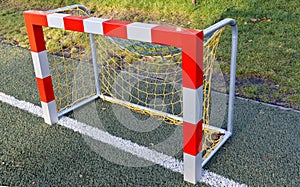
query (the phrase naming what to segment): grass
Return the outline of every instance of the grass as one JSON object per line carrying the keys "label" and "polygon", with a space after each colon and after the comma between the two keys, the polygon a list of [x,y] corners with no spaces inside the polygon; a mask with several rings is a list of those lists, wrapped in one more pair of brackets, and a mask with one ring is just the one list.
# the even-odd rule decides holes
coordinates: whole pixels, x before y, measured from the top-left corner
{"label": "grass", "polygon": [[[199,1],[196,6],[192,5],[190,1],[182,0],[172,0],[164,1],[160,0],[152,1],[140,0],[142,1],[128,0],[124,1],[118,0],[96,1],[94,0],[90,1],[84,0],[80,1],[70,0],[66,1],[54,0],[40,1],[36,0],[30,1],[15,1],[9,0],[5,3],[1,1],[0,16],[0,32],[2,42],[13,44],[28,48],[28,41],[22,15],[22,11],[32,9],[45,10],[49,9],[77,3],[83,4],[90,8],[94,15],[110,18],[134,21],[151,22],[158,22],[162,24],[171,24],[194,28],[204,28],[225,17],[230,17],[237,20],[239,27],[239,49],[237,67],[237,94],[241,96],[294,108],[300,110],[300,75],[299,50],[300,46],[299,42],[300,36],[299,22],[300,14],[300,3],[296,0],[288,0],[262,1],[252,0],[247,2],[239,0],[234,2],[227,0],[218,1],[216,0],[209,0]],[[230,34],[228,30],[222,38],[218,56],[223,60],[221,66],[226,75],[230,72],[228,67]]]}
{"label": "grass", "polygon": [[[43,119],[1,102],[0,101],[0,185],[9,186],[114,186],[118,186],[122,185],[131,186],[193,186],[184,182],[181,174],[175,173],[159,166],[143,167],[136,168],[132,167],[127,167],[115,164],[103,158],[92,149],[86,140],[88,138],[73,131],[60,126],[50,126],[44,123]],[[36,105],[40,105],[37,89],[34,79],[34,75],[30,52],[21,48],[13,46],[0,44],[0,57],[1,61],[0,68],[0,74],[1,84],[0,91],[13,96],[21,100],[25,100]],[[137,136],[132,132],[122,131],[119,124],[112,125],[117,121],[112,118],[112,114],[108,114],[105,119],[107,131],[114,132],[119,136],[123,135],[141,143],[144,141],[144,145],[148,145],[141,133]],[[123,152],[120,154],[126,158],[129,155]],[[206,186],[204,183],[197,186]],[[171,125],[166,128],[172,128]],[[151,139],[150,135],[147,140]]]}
{"label": "grass", "polygon": [[[142,0],[138,1],[132,0],[106,0],[108,1],[84,0],[80,1],[72,0],[63,1],[59,0],[53,0],[41,1],[35,0],[28,2],[23,0],[15,1],[10,0],[0,3],[0,33],[2,42],[17,45],[28,48],[28,42],[23,20],[22,11],[32,9],[45,10],[49,9],[77,3],[83,4],[90,8],[94,15],[109,18],[131,20],[129,21],[158,22],[162,24],[170,24],[193,28],[204,28],[225,17],[230,17],[237,20],[239,27],[239,49],[237,67],[237,94],[241,96],[294,108],[300,109],[300,76],[299,49],[300,29],[299,21],[300,3],[296,0],[273,0],[259,1],[257,0],[245,1],[238,0],[233,2],[228,0],[207,0],[199,1],[196,6],[192,5],[190,1],[185,0],[151,1]],[[228,29],[222,38],[221,44],[218,55],[220,59],[223,59],[221,66],[226,75],[230,72],[228,67],[230,34]]]}

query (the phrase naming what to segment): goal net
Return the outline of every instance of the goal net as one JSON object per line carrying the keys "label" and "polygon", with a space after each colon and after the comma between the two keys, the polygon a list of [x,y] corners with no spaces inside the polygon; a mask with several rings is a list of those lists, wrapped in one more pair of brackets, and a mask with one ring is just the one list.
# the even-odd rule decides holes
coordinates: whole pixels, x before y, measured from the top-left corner
{"label": "goal net", "polygon": [[[97,59],[99,70],[99,77],[100,91],[103,99],[115,103],[119,104],[132,110],[140,113],[152,116],[156,116],[167,123],[177,125],[182,125],[182,117],[183,113],[182,106],[182,60],[181,49],[173,47],[136,41],[113,38],[109,38],[101,36],[96,38]],[[204,61],[203,111],[203,121],[205,125],[203,129],[203,158],[206,158],[209,154],[221,140],[224,133],[219,131],[208,128],[210,116],[211,92],[213,69],[215,62],[215,54],[221,34],[223,30],[218,30],[205,42]]]}
{"label": "goal net", "polygon": [[[107,101],[119,104],[140,113],[148,115],[155,116],[169,124],[182,125],[182,71],[181,64],[182,60],[181,49],[179,48],[150,43],[96,35],[94,39],[95,44],[98,73],[96,83],[92,60],[92,54],[90,43],[89,35],[86,33],[75,32],[52,28],[47,28],[45,32],[48,39],[46,45],[49,55],[50,69],[53,81],[55,97],[58,111],[60,112],[68,108],[85,99],[97,94],[97,88],[99,88],[101,98]],[[204,52],[203,117],[204,126],[203,131],[203,140],[202,144],[203,158],[206,158],[222,139],[223,132],[209,128],[212,77],[215,60],[216,52],[223,29],[217,31],[211,36],[206,38]],[[69,13],[74,15],[87,16],[87,12],[77,7],[67,7],[63,9],[56,9],[55,12]]]}
{"label": "goal net", "polygon": [[[183,125],[183,70],[182,66],[183,58],[183,52],[181,48],[129,39],[121,39],[125,37],[111,37],[100,34],[92,34],[86,33],[82,25],[77,23],[89,16],[89,12],[83,7],[77,5],[53,10],[46,13],[48,22],[43,24],[53,24],[43,29],[46,49],[50,73],[53,86],[53,95],[58,116],[61,116],[97,98],[117,104],[130,109],[135,112],[150,116],[154,116],[168,124]],[[203,65],[203,93],[199,93],[203,96],[203,103],[199,105],[201,113],[197,116],[202,116],[203,127],[202,132],[201,151],[203,159],[211,157],[218,148],[231,134],[231,128],[228,132],[225,128],[214,127],[211,122],[211,117],[213,113],[211,106],[213,102],[212,95],[213,79],[219,72],[215,70],[217,48],[223,31],[225,27],[221,27],[214,30],[210,36],[204,38]],[[40,74],[36,73],[42,103],[46,103],[48,108],[52,106],[51,93],[43,93],[49,88],[44,88],[48,80],[48,72],[42,69]],[[34,55],[38,55],[39,61],[45,61],[46,57],[42,57],[44,48],[37,45],[36,49],[31,46],[36,72],[37,67]],[[65,18],[69,18],[70,25],[63,25]],[[107,19],[94,18],[96,22],[105,22]],[[28,31],[33,33],[31,37],[37,37],[29,26]],[[148,27],[154,27],[150,23]],[[44,76],[42,71],[47,72]]]}

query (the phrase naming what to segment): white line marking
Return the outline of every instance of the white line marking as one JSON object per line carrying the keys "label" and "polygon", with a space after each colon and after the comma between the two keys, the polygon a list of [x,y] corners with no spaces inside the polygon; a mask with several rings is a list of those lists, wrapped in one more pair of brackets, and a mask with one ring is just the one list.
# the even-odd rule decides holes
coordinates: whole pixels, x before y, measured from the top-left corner
{"label": "white line marking", "polygon": [[[263,102],[254,100],[252,99],[244,98],[239,96],[235,96],[236,101],[237,100],[240,100],[250,102],[257,104],[259,104],[273,108],[275,108],[285,111],[289,111],[297,113],[300,113],[300,110],[295,109],[282,106],[270,103]],[[227,98],[228,96],[229,95],[224,93],[218,92],[214,91],[216,92],[215,93],[226,96]]]}
{"label": "white line marking", "polygon": [[[171,170],[179,173],[183,174],[183,162],[170,156],[164,154],[156,151],[148,149],[147,147],[141,146],[128,140],[123,139],[112,135],[107,132],[102,131],[96,128],[75,120],[68,117],[63,117],[59,119],[58,124],[73,130],[74,131],[88,136],[97,140],[115,147],[138,157],[154,163]],[[31,103],[25,101],[21,101],[13,97],[0,92],[0,101],[28,112],[41,117],[43,116],[42,108]],[[200,181],[213,186],[217,187],[224,186],[237,186],[246,187],[247,185],[238,183],[232,180],[226,178],[222,176],[206,170],[203,170],[202,180]]]}
{"label": "white line marking", "polygon": [[250,99],[237,96],[234,98],[239,99],[243,101],[247,101],[252,102],[258,104],[262,104],[262,105],[270,107],[275,108],[286,111],[292,111],[290,112],[300,113],[300,110],[298,110],[291,108],[281,106],[269,103],[262,102]]}
{"label": "white line marking", "polygon": [[1,101],[10,105],[18,108],[31,113],[38,116],[38,117],[42,117],[43,115],[43,113],[42,108],[31,103],[24,101],[19,100],[15,98],[12,96],[7,95],[4,93],[0,92],[0,101]]}
{"label": "white line marking", "polygon": [[153,150],[148,149],[147,147],[141,146],[128,140],[125,140],[119,137],[114,136],[97,128],[93,127],[73,119],[67,117],[63,117],[59,120],[58,124],[90,137],[94,139],[113,146],[128,153],[160,165],[175,172],[182,173],[183,169],[183,164],[178,160],[172,157],[163,154]]}

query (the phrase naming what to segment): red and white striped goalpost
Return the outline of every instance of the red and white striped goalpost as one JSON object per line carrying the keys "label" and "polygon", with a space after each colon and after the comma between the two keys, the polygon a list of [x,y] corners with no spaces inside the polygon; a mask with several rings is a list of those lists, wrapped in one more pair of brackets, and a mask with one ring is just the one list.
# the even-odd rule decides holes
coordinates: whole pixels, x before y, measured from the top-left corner
{"label": "red and white striped goalpost", "polygon": [[202,129],[203,76],[203,54],[204,38],[203,31],[181,28],[134,22],[118,21],[92,17],[85,17],[73,16],[69,14],[55,13],[40,11],[25,11],[24,16],[30,44],[30,46],[41,103],[44,115],[44,119],[47,124],[55,124],[58,120],[58,116],[51,77],[49,67],[43,32],[43,27],[51,27],[74,31],[96,34],[140,41],[177,47],[182,49],[182,76],[183,98],[183,126],[184,180],[193,183],[200,182],[202,167],[201,168],[202,157],[201,153]]}

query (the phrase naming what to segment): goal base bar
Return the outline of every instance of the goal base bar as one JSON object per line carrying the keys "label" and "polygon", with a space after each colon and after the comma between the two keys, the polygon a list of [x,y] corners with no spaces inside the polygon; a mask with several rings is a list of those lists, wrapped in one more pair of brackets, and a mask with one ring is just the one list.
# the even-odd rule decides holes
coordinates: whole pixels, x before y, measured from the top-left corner
{"label": "goal base bar", "polygon": [[221,141],[210,153],[206,158],[203,158],[202,163],[202,167],[205,166],[205,165],[216,153],[225,143],[230,137],[231,137],[232,133],[228,131],[226,131],[223,129],[217,127],[207,126],[207,128],[213,130],[217,130],[225,134],[225,135],[222,136],[222,140]]}
{"label": "goal base bar", "polygon": [[76,109],[80,108],[82,106],[95,100],[100,97],[98,96],[100,95],[96,95],[89,97],[75,104],[70,107],[65,109],[58,113],[58,118],[59,118],[67,114]]}
{"label": "goal base bar", "polygon": [[[139,108],[141,110],[146,110],[161,116],[167,116],[174,119],[180,121],[178,122],[182,123],[183,119],[182,117],[176,116],[166,113],[152,109],[138,105],[125,101],[121,100],[108,96],[106,96],[102,94],[97,94],[81,101],[71,107],[68,108],[60,112],[58,115],[59,118],[72,111],[79,108],[84,105],[89,103],[99,98],[112,103],[115,103],[123,105],[130,105],[133,107]],[[231,136],[232,134],[231,132],[224,129],[204,124],[204,128],[215,131],[218,131],[223,134],[221,142],[214,148],[206,158],[203,158],[202,163],[201,162],[202,167],[206,165],[207,163],[216,153],[225,143]]]}
{"label": "goal base bar", "polygon": [[148,111],[148,112],[158,116],[163,116],[174,119],[181,123],[183,122],[183,118],[178,116],[177,116],[167,113],[153,109],[139,105],[122,100],[108,96],[101,94],[100,93],[99,97],[104,100],[107,101],[114,103],[119,104],[122,106],[133,106],[131,107],[136,108],[142,111]]}

